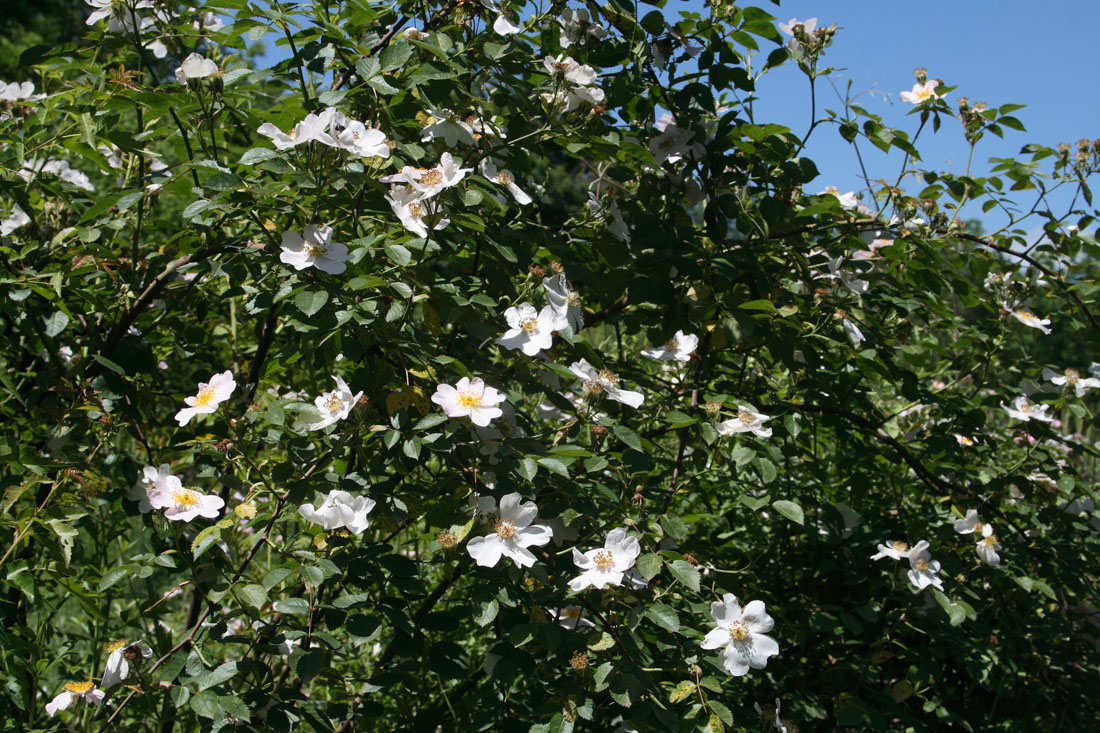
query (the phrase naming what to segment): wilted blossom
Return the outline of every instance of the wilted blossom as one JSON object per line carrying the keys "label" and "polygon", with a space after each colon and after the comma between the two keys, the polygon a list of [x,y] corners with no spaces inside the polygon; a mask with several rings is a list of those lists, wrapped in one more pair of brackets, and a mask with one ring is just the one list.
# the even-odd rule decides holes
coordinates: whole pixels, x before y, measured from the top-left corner
{"label": "wilted blossom", "polygon": [[101,682],[101,689],[107,689],[127,679],[133,664],[140,664],[140,660],[150,658],[153,652],[152,648],[142,640],[131,642],[121,638],[107,647],[109,654],[105,670]]}

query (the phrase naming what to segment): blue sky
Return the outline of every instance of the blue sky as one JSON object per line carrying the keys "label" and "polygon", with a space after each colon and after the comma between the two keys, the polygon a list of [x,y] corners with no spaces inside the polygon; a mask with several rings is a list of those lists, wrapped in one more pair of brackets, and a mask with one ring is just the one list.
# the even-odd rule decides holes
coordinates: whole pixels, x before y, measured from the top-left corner
{"label": "blue sky", "polygon": [[[860,105],[884,118],[884,123],[915,133],[918,123],[916,116],[906,117],[913,107],[898,100],[897,94],[913,85],[913,68],[920,66],[957,89],[947,97],[952,106],[961,95],[996,106],[1014,102],[1028,106],[1014,113],[1028,128],[1025,133],[1005,129],[1005,140],[988,135],[977,146],[971,173],[986,174],[990,157],[1013,157],[1030,141],[1052,146],[1084,137],[1100,137],[1100,51],[1091,36],[1100,24],[1100,0],[1004,0],[980,2],[973,0],[925,0],[920,3],[891,0],[784,0],[779,7],[765,0],[755,1],[780,21],[817,17],[819,27],[836,23],[840,28],[821,65],[837,69],[829,76],[842,94],[851,78],[853,94]],[[756,120],[783,124],[802,135],[810,119],[806,78],[793,63],[772,71],[757,85]],[[844,191],[859,190],[863,185],[853,149],[841,139],[833,126],[817,129],[805,154],[816,162],[822,176],[808,187],[812,193],[832,184]],[[934,136],[929,126],[918,141],[925,167],[961,173],[965,170],[968,150],[957,121],[948,119]],[[866,143],[860,147],[871,177],[897,177],[902,157],[884,154]],[[840,111],[842,105],[826,79],[820,79],[818,107]],[[705,13],[701,0],[670,0],[662,10],[671,21],[681,8]],[[260,63],[270,63],[289,54],[274,45],[275,35],[265,37],[269,53]],[[968,214],[982,218],[988,230],[1004,224],[1003,218],[973,210]],[[915,194],[922,185],[912,181],[902,186]],[[638,12],[648,12],[653,7],[641,4]],[[1024,225],[1028,230],[1040,222],[1034,220]]]}

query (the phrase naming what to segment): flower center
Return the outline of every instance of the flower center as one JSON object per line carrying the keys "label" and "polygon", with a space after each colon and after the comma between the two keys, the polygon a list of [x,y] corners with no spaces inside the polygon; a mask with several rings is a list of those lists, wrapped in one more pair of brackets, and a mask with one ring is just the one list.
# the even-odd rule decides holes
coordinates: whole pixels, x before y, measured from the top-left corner
{"label": "flower center", "polygon": [[458,401],[461,406],[468,408],[475,408],[481,405],[482,399],[482,395],[470,392],[460,392],[458,396]]}
{"label": "flower center", "polygon": [[520,328],[526,333],[531,334],[535,332],[537,328],[537,318],[525,318],[520,323]]}
{"label": "flower center", "polygon": [[1065,376],[1067,384],[1071,385],[1075,385],[1078,381],[1080,376],[1079,372],[1073,369],[1065,369]]}
{"label": "flower center", "polygon": [[589,380],[585,381],[584,386],[586,394],[601,394],[604,390],[604,385],[598,380]]}
{"label": "flower center", "polygon": [[514,183],[514,177],[512,173],[508,171],[501,171],[494,176],[494,178],[497,183],[503,185],[510,185]]}
{"label": "flower center", "polygon": [[411,202],[407,207],[411,215],[418,218],[422,216],[424,212],[423,208],[420,204],[416,202]]}
{"label": "flower center", "polygon": [[679,350],[679,341],[675,338],[670,338],[664,345],[665,350],[674,352]]}
{"label": "flower center", "polygon": [[891,544],[894,550],[898,552],[905,552],[908,548],[908,544],[903,541],[893,541]]}
{"label": "flower center", "polygon": [[1026,321],[1031,322],[1038,320],[1036,316],[1029,311],[1021,310],[1016,310],[1015,313],[1021,319]]}
{"label": "flower center", "polygon": [[172,498],[178,508],[189,509],[193,507],[199,503],[199,498],[198,493],[188,489],[180,489],[172,492]]}
{"label": "flower center", "polygon": [[597,568],[602,571],[608,571],[613,565],[614,557],[612,552],[608,550],[600,550],[595,556],[593,560]]}
{"label": "flower center", "polygon": [[1020,404],[1019,411],[1025,413],[1029,413],[1031,409],[1032,405],[1025,401]]}
{"label": "flower center", "polygon": [[581,613],[581,609],[578,607],[569,607],[561,610],[559,614],[560,617],[568,619],[575,619],[580,617]]}
{"label": "flower center", "polygon": [[917,99],[921,101],[925,101],[933,96],[933,90],[921,88],[916,93]]}
{"label": "flower center", "polygon": [[516,534],[518,528],[514,523],[508,520],[499,520],[494,528],[500,539],[507,541],[513,538]]}
{"label": "flower center", "polygon": [[974,525],[974,530],[977,534],[978,533],[982,532],[984,525],[981,521],[976,521]]}
{"label": "flower center", "polygon": [[344,405],[343,401],[336,395],[332,394],[325,400],[324,405],[325,409],[334,414],[339,412],[343,409]]}
{"label": "flower center", "polygon": [[569,69],[569,64],[560,61],[556,61],[552,63],[553,70],[562,71]]}
{"label": "flower center", "polygon": [[443,180],[442,172],[437,169],[431,169],[424,172],[419,179],[419,183],[426,186],[435,186],[440,184]]}
{"label": "flower center", "polygon": [[94,683],[90,681],[83,682],[70,682],[64,686],[65,689],[73,693],[82,694],[86,693],[94,687]]}
{"label": "flower center", "polygon": [[742,408],[738,413],[738,420],[743,423],[750,423],[754,421],[754,414]]}
{"label": "flower center", "polygon": [[991,547],[995,545],[999,544],[997,536],[994,534],[992,534],[987,537],[983,538],[980,543]]}
{"label": "flower center", "polygon": [[916,559],[915,564],[918,570],[922,572],[926,572],[929,568],[929,564],[927,559],[922,557]]}
{"label": "flower center", "polygon": [[750,635],[750,631],[747,625],[742,621],[736,621],[730,625],[728,629],[731,639],[738,642],[742,642],[748,639]]}
{"label": "flower center", "polygon": [[578,307],[578,308],[582,305],[582,301],[578,293],[574,291],[569,291],[567,299],[569,306]]}
{"label": "flower center", "polygon": [[305,253],[312,257],[322,257],[328,253],[328,248],[325,244],[317,242],[307,242],[304,246]]}
{"label": "flower center", "polygon": [[215,388],[211,386],[207,386],[199,391],[192,406],[195,407],[204,407],[210,404],[214,400],[216,392]]}
{"label": "flower center", "polygon": [[601,370],[598,375],[600,381],[609,386],[614,386],[618,382],[618,378],[615,374],[608,370]]}
{"label": "flower center", "polygon": [[111,653],[117,651],[122,648],[126,646],[128,639],[119,639],[109,644],[106,648],[106,652]]}

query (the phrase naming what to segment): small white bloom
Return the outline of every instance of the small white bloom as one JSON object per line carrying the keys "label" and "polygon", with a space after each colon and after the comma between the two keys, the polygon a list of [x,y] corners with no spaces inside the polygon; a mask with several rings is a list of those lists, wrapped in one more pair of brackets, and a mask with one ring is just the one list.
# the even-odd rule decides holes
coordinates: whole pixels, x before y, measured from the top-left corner
{"label": "small white bloom", "polygon": [[30,223],[31,219],[20,206],[17,202],[13,208],[12,213],[0,223],[0,236],[9,236],[16,230]]}
{"label": "small white bloom", "polygon": [[1042,319],[1025,309],[1011,309],[1011,315],[1020,322],[1028,326],[1039,330],[1048,335],[1052,332],[1049,326],[1051,322],[1050,319]]}
{"label": "small white bloom", "polygon": [[152,648],[142,640],[130,643],[124,638],[113,643],[107,647],[109,655],[105,670],[100,685],[103,690],[107,689],[127,679],[130,673],[131,663],[136,663],[140,664],[140,660],[150,658],[153,652]]}
{"label": "small white bloom", "polygon": [[681,330],[676,332],[675,336],[659,347],[645,349],[640,353],[644,356],[655,360],[688,362],[698,346],[698,337],[693,334],[686,334]]}
{"label": "small white bloom", "polygon": [[[86,4],[95,9],[86,20],[86,25],[91,25],[102,19],[121,20],[129,16],[131,5],[127,3],[121,3],[116,0],[85,0]],[[153,7],[151,0],[141,0],[132,6],[134,10]]]}
{"label": "small white bloom", "polygon": [[575,334],[583,328],[583,315],[582,302],[578,293],[571,288],[564,273],[543,277],[542,284],[545,291],[548,305],[553,311],[556,321],[553,329],[559,331],[569,327]]}
{"label": "small white bloom", "polygon": [[502,410],[494,405],[505,401],[506,397],[497,390],[484,384],[481,378],[470,379],[464,376],[453,386],[445,384],[438,385],[437,390],[431,397],[431,401],[441,406],[448,417],[469,417],[475,426],[487,427],[491,420],[502,415]]}
{"label": "small white bloom", "polygon": [[152,509],[166,509],[164,515],[168,520],[189,522],[199,516],[212,519],[218,517],[226,503],[217,495],[206,495],[194,490],[185,488],[176,476],[163,479],[157,490],[149,493],[149,502]]}
{"label": "small white bloom", "polygon": [[1045,422],[1052,422],[1054,418],[1047,415],[1048,405],[1039,405],[1032,403],[1028,400],[1027,396],[1021,395],[1016,398],[1013,402],[1012,408],[1001,402],[1001,407],[1013,418],[1027,422],[1033,419]]}
{"label": "small white bloom", "polygon": [[443,229],[450,223],[449,219],[443,217],[441,213],[433,211],[435,205],[432,200],[424,197],[421,192],[409,186],[393,184],[389,193],[385,197],[394,212],[399,218],[404,228],[422,238],[428,238],[429,223],[433,231]]}
{"label": "small white bloom", "polygon": [[175,77],[178,82],[185,85],[191,80],[199,80],[216,75],[220,71],[218,66],[213,60],[208,59],[197,53],[191,53],[175,71]]}
{"label": "small white bloom", "polygon": [[884,558],[890,558],[896,560],[907,559],[912,550],[905,541],[892,540],[885,544],[877,544],[878,552],[870,557],[873,560],[878,560]]}
{"label": "small white bloom", "polygon": [[127,498],[139,503],[138,509],[142,513],[149,513],[152,509],[151,498],[155,493],[174,486],[181,486],[180,480],[172,473],[169,464],[161,464],[159,468],[148,466],[144,468],[137,484],[128,491]]}
{"label": "small white bloom", "polygon": [[391,153],[390,148],[386,143],[386,135],[380,130],[368,128],[361,122],[347,119],[342,113],[336,112],[333,116],[331,128],[335,146],[360,157],[366,157],[389,158]]}
{"label": "small white bloom", "polygon": [[584,86],[592,84],[597,79],[597,72],[593,67],[580,64],[571,57],[560,55],[556,57],[546,56],[543,60],[543,65],[550,74],[562,74],[566,80],[574,84]]}
{"label": "small white bloom", "polygon": [[611,399],[635,408],[639,408],[644,401],[643,393],[620,389],[618,386],[619,380],[617,376],[608,370],[602,370],[598,371],[583,358],[570,366],[570,371],[584,382],[584,388],[586,397],[605,393]]}
{"label": "small white bloom", "polygon": [[987,524],[982,527],[982,538],[977,544],[977,553],[982,561],[986,564],[992,567],[998,567],[1000,563],[1000,558],[997,552],[1002,548],[995,534],[991,525]]}
{"label": "small white bloom", "polygon": [[978,514],[975,509],[969,509],[964,518],[955,520],[953,525],[956,532],[960,534],[969,534],[977,532],[982,532],[985,525],[979,520]]}
{"label": "small white bloom", "polygon": [[343,273],[346,269],[346,262],[349,257],[348,247],[341,243],[332,241],[333,231],[328,225],[316,226],[311,224],[306,226],[301,236],[295,230],[282,233],[282,249],[279,260],[297,270],[313,267],[333,275]]}
{"label": "small white bloom", "polygon": [[272,123],[264,123],[256,130],[259,134],[272,139],[276,149],[282,151],[312,141],[317,141],[329,146],[336,146],[336,142],[327,131],[330,126],[336,112],[335,108],[327,108],[318,114],[310,113],[288,133],[284,133]]}
{"label": "small white bloom", "polygon": [[482,159],[481,166],[483,175],[491,181],[506,188],[519,205],[526,205],[532,203],[533,199],[516,184],[514,176],[509,170],[498,170],[494,162],[489,158]]}
{"label": "small white bloom", "polygon": [[551,609],[551,617],[563,628],[570,630],[575,630],[579,627],[595,627],[595,623],[584,617],[584,609],[579,606],[571,606],[558,609]]}
{"label": "small white bloom", "polygon": [[736,418],[714,424],[717,434],[724,436],[740,433],[752,432],[756,436],[764,438],[771,437],[773,431],[763,424],[772,418],[756,412],[748,407],[740,407]]}
{"label": "small white bloom", "polygon": [[353,394],[346,383],[341,377],[333,376],[338,388],[322,394],[316,397],[314,402],[320,417],[319,421],[306,426],[307,431],[319,430],[346,418],[362,396],[364,392]]}
{"label": "small white bloom", "polygon": [[781,32],[792,37],[785,46],[793,53],[801,51],[802,46],[795,36],[796,30],[800,25],[807,35],[813,36],[813,32],[816,27],[817,18],[813,17],[801,22],[795,18],[791,18],[787,23],[779,23],[778,27]]}
{"label": "small white bloom", "polygon": [[701,158],[705,150],[701,144],[692,142],[693,132],[688,129],[682,128],[672,123],[667,123],[660,134],[650,139],[649,148],[658,164],[679,162],[685,155],[690,155],[696,158]]}
{"label": "small white bloom", "polygon": [[200,414],[210,414],[216,411],[217,407],[231,396],[236,387],[236,383],[231,372],[228,370],[212,376],[209,383],[199,383],[197,395],[185,398],[186,408],[182,409],[174,416],[180,427],[187,425],[194,416]]}
{"label": "small white bloom", "polygon": [[457,185],[472,168],[462,168],[456,165],[450,153],[446,152],[441,155],[439,165],[430,169],[405,166],[399,173],[381,177],[379,180],[384,183],[398,183],[410,186],[421,194],[422,198],[429,198],[450,187]]}
{"label": "small white bloom", "polygon": [[908,556],[911,567],[907,574],[910,581],[919,591],[931,586],[940,591],[944,590],[942,581],[937,575],[940,569],[940,563],[932,559],[928,550],[929,542],[922,540],[913,547]]}
{"label": "small white bloom", "polygon": [[779,653],[779,646],[773,638],[765,634],[774,628],[774,621],[766,612],[764,603],[758,600],[752,601],[743,610],[733,593],[725,593],[721,602],[711,603],[711,615],[717,627],[704,636],[701,646],[704,650],[722,649],[720,656],[724,667],[732,676],[744,676],[751,668],[764,669],[769,658]]}
{"label": "small white bloom", "polygon": [[856,346],[861,342],[865,340],[865,337],[855,323],[850,318],[841,318],[842,327],[852,346]]}
{"label": "small white bloom", "polygon": [[345,528],[352,534],[361,534],[368,526],[367,516],[377,503],[366,496],[354,496],[343,490],[331,490],[319,508],[315,508],[311,502],[299,506],[299,514],[306,520],[319,525],[327,531]]}
{"label": "small white bloom", "polygon": [[525,548],[532,546],[543,546],[552,539],[551,527],[534,523],[538,512],[536,504],[530,501],[523,502],[519,493],[511,493],[502,497],[493,524],[494,532],[486,536],[473,538],[467,543],[466,550],[479,566],[494,567],[503,556],[512,559],[517,567],[529,567],[535,564],[536,556]]}
{"label": "small white bloom", "polygon": [[47,714],[52,717],[59,711],[68,709],[77,699],[97,705],[101,704],[105,696],[104,692],[98,689],[91,680],[86,682],[71,682],[65,685],[62,692],[56,696],[45,707]]}
{"label": "small white bloom", "polygon": [[608,533],[604,547],[582,553],[573,548],[573,559],[576,566],[582,570],[582,574],[568,582],[570,587],[575,593],[591,587],[602,590],[608,585],[621,585],[625,575],[633,566],[641,550],[637,537],[633,535],[627,536],[627,530],[623,528],[615,528]]}
{"label": "small white bloom", "polygon": [[1072,386],[1075,390],[1076,397],[1082,397],[1089,389],[1100,388],[1100,379],[1089,377],[1084,379],[1077,370],[1071,369],[1066,369],[1063,374],[1059,374],[1048,368],[1043,368],[1043,378],[1059,386]]}
{"label": "small white bloom", "polygon": [[915,84],[909,92],[903,91],[899,93],[900,101],[909,102],[915,105],[921,104],[931,99],[941,99],[943,95],[937,94],[935,91],[940,84],[939,80],[935,79],[931,79],[922,84],[920,83]]}
{"label": "small white bloom", "polygon": [[506,310],[504,315],[509,328],[496,342],[510,350],[520,349],[527,356],[535,356],[542,350],[551,348],[556,319],[553,309],[548,305],[539,312],[530,303],[522,303]]}
{"label": "small white bloom", "polygon": [[454,148],[460,144],[475,146],[476,142],[472,126],[460,118],[449,109],[431,111],[430,123],[422,130],[421,142],[428,142],[434,139],[442,139],[448,148]]}
{"label": "small white bloom", "polygon": [[561,27],[560,44],[562,48],[567,48],[575,43],[582,43],[589,38],[599,41],[607,34],[606,29],[594,23],[587,8],[579,8],[577,9],[566,9],[557,21]]}
{"label": "small white bloom", "polygon": [[975,445],[975,442],[973,438],[961,435],[962,434],[954,434],[954,436],[959,445],[965,447],[971,447]]}
{"label": "small white bloom", "polygon": [[46,94],[34,94],[35,86],[33,82],[28,81],[26,82],[14,82],[8,83],[0,82],[0,100],[25,103],[38,101],[45,98]]}

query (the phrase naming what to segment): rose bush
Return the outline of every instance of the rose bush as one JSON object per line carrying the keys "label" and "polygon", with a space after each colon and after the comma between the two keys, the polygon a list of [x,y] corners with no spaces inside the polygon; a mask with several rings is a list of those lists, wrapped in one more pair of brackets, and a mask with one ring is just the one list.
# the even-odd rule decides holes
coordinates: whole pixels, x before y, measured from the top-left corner
{"label": "rose bush", "polygon": [[[797,65],[815,90],[838,30],[716,1],[704,14],[621,3],[410,2],[291,5],[215,0],[200,6],[150,0],[89,0],[87,32],[73,43],[29,49],[0,94],[3,362],[0,647],[4,729],[480,730],[494,731],[804,729],[1087,729],[1096,717],[1097,631],[1096,405],[1097,271],[1091,188],[1100,144],[1027,145],[1018,156],[954,173],[915,169],[920,135],[955,135],[980,159],[982,136],[1022,129],[1013,105],[975,105],[920,69],[896,125],[851,102],[796,131],[754,116],[757,80],[779,65]],[[819,190],[813,141],[838,133],[855,148],[902,152],[901,176],[864,170],[866,191]],[[246,46],[274,32],[289,55],[270,69],[253,68]],[[1009,222],[989,235],[977,234],[965,217],[997,209]],[[1068,210],[1054,206],[1056,190],[1072,191]]]}

